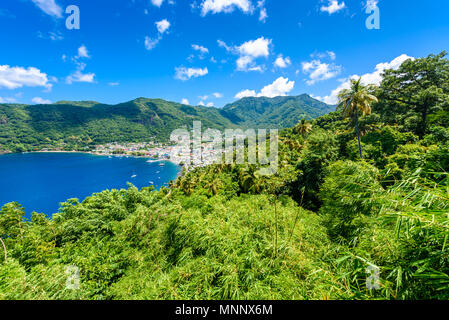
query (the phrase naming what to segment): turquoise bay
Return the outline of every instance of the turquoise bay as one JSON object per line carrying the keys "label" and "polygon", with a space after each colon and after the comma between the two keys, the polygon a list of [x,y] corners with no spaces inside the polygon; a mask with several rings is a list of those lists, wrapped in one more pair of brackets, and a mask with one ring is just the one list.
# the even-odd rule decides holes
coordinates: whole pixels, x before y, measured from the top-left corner
{"label": "turquoise bay", "polygon": [[9,154],[0,156],[0,207],[9,202],[15,201],[24,206],[28,217],[34,211],[50,216],[58,211],[60,203],[72,198],[77,198],[81,201],[93,193],[109,189],[116,189],[127,188],[128,181],[139,188],[147,187],[153,185],[158,189],[175,179],[180,170],[179,166],[169,162],[147,162],[147,158],[127,157],[117,157],[99,156],[81,153],[26,153],[24,154]]}

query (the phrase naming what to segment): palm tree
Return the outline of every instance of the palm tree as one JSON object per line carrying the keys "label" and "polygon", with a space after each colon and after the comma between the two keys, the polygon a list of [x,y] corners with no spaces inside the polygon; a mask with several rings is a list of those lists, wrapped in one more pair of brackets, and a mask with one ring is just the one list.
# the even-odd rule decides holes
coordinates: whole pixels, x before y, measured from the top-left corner
{"label": "palm tree", "polygon": [[372,93],[374,89],[373,85],[366,85],[361,84],[361,78],[357,79],[359,80],[351,79],[351,87],[348,89],[344,89],[338,94],[339,100],[339,104],[338,108],[341,108],[343,117],[355,119],[356,125],[356,130],[357,134],[360,157],[363,158],[360,136],[359,123],[359,112],[363,115],[371,114],[371,106],[373,102],[378,102],[378,99]]}
{"label": "palm tree", "polygon": [[217,195],[219,191],[222,186],[222,182],[220,179],[216,178],[211,180],[206,184],[205,188],[210,191],[213,195]]}
{"label": "palm tree", "polygon": [[304,119],[302,119],[295,127],[295,132],[299,133],[300,134],[304,137],[312,130],[312,124]]}
{"label": "palm tree", "polygon": [[263,181],[261,178],[254,169],[253,167],[249,167],[245,168],[242,168],[239,174],[240,183],[242,187],[244,193],[251,193],[256,194],[260,193],[263,187]]}
{"label": "palm tree", "polygon": [[0,241],[2,244],[4,252],[4,257],[6,263],[7,260],[7,251],[6,246],[2,239],[0,237]]}

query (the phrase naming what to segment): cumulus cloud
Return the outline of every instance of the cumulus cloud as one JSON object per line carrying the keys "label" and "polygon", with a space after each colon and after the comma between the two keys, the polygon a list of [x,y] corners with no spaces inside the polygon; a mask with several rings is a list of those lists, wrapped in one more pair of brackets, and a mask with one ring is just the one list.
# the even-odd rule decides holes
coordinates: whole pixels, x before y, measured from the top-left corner
{"label": "cumulus cloud", "polygon": [[290,64],[291,66],[291,59],[289,57],[283,58],[283,56],[281,53],[277,58],[274,63],[275,66],[279,68],[287,68]]}
{"label": "cumulus cloud", "polygon": [[151,2],[154,6],[161,7],[162,4],[164,0],[151,0]]}
{"label": "cumulus cloud", "polygon": [[154,49],[157,45],[162,39],[163,34],[167,32],[171,25],[169,21],[165,19],[162,20],[155,23],[158,31],[158,34],[156,38],[151,38],[147,35],[145,38],[144,44],[146,49],[150,51],[150,50]]}
{"label": "cumulus cloud", "polygon": [[239,56],[236,62],[238,72],[239,71],[263,71],[263,67],[256,64],[256,59],[261,58],[267,58],[270,53],[270,46],[273,40],[260,37],[259,39],[253,40],[248,41],[239,46],[235,46],[233,47],[229,46],[224,42],[218,39],[218,44],[229,52]]}
{"label": "cumulus cloud", "polygon": [[71,59],[76,65],[76,69],[73,73],[66,77],[66,83],[68,84],[72,84],[75,82],[79,82],[94,83],[95,81],[95,73],[85,73],[83,72],[86,67],[86,64],[82,62],[81,63],[82,59],[90,58],[90,56],[86,47],[86,46],[83,45],[78,48],[78,55]]}
{"label": "cumulus cloud", "polygon": [[52,85],[49,81],[47,74],[42,72],[38,69],[33,67],[26,68],[20,67],[11,67],[8,65],[0,65],[0,88],[15,89],[20,88],[25,86],[30,87],[44,87],[49,90],[51,89]]}
{"label": "cumulus cloud", "polygon": [[279,96],[284,96],[288,93],[293,90],[295,83],[294,81],[289,81],[288,78],[281,77],[277,79],[271,84],[266,86],[262,89],[260,93],[256,93],[256,91],[247,89],[240,92],[236,94],[235,98],[240,99],[246,97],[267,97],[271,98]]}
{"label": "cumulus cloud", "polygon": [[169,28],[171,24],[170,23],[168,20],[164,19],[163,20],[156,22],[157,29],[160,34],[162,34],[166,32]]}
{"label": "cumulus cloud", "polygon": [[32,0],[34,4],[40,8],[43,12],[47,14],[58,18],[62,18],[62,14],[63,10],[62,9],[55,1],[56,0]]}
{"label": "cumulus cloud", "polygon": [[202,17],[210,13],[215,14],[223,12],[225,13],[229,13],[233,12],[236,8],[239,9],[245,13],[253,13],[253,8],[252,4],[250,0],[205,0],[200,4]]}
{"label": "cumulus cloud", "polygon": [[362,83],[366,85],[369,84],[379,85],[382,80],[382,74],[385,70],[390,69],[397,70],[406,60],[410,59],[414,60],[414,58],[405,54],[402,54],[391,61],[377,64],[375,68],[374,72],[365,74],[361,76],[355,74],[343,80],[341,84],[327,96],[322,97],[318,96],[313,97],[328,104],[336,104],[338,101],[338,95],[341,90],[350,88],[350,79],[357,79],[361,77]]}
{"label": "cumulus cloud", "polygon": [[76,58],[90,58],[87,48],[83,45],[82,46],[78,48],[78,54]]}
{"label": "cumulus cloud", "polygon": [[32,102],[36,104],[51,104],[52,102],[50,100],[41,98],[42,97],[36,97],[32,99]]}
{"label": "cumulus cloud", "polygon": [[302,62],[302,69],[304,73],[309,75],[309,80],[305,81],[308,85],[312,85],[317,82],[327,80],[335,77],[341,73],[341,67],[334,64],[330,64],[323,62],[319,60],[313,60],[309,62]]}
{"label": "cumulus cloud", "polygon": [[222,98],[223,96],[223,94],[221,93],[215,92],[217,93],[213,93],[214,97],[217,98]]}
{"label": "cumulus cloud", "polygon": [[189,100],[185,98],[183,98],[181,102],[181,104],[188,105],[190,105]]}
{"label": "cumulus cloud", "polygon": [[196,78],[202,76],[208,75],[208,71],[207,67],[202,69],[203,68],[191,68],[179,67],[174,70],[176,70],[175,79],[186,81],[192,78]]}
{"label": "cumulus cloud", "polygon": [[83,73],[82,70],[76,70],[75,72],[70,75],[66,78],[66,82],[67,84],[71,84],[75,82],[81,82],[90,83],[94,83],[95,81],[95,73]]}
{"label": "cumulus cloud", "polygon": [[339,3],[339,1],[337,0],[328,0],[328,4],[326,7],[325,5],[321,6],[320,10],[323,12],[328,12],[329,14],[330,15],[339,11],[345,8],[346,6],[344,2]]}

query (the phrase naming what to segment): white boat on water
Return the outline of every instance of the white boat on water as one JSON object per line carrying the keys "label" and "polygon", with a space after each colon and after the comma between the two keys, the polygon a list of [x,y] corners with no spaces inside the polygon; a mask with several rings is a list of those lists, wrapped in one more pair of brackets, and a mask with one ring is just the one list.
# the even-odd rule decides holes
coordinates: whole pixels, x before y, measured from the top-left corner
{"label": "white boat on water", "polygon": [[153,185],[155,183],[153,181],[149,181],[149,183]]}
{"label": "white boat on water", "polygon": [[131,176],[131,178],[136,178],[137,176],[138,175],[135,175]]}

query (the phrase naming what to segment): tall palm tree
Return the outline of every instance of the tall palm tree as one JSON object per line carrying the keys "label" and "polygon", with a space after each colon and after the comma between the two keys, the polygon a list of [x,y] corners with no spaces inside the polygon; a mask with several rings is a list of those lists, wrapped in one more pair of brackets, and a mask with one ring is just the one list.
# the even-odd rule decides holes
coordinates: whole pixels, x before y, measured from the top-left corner
{"label": "tall palm tree", "polygon": [[300,134],[304,137],[312,130],[312,124],[304,119],[302,119],[295,127],[295,132],[299,133]]}
{"label": "tall palm tree", "polygon": [[374,85],[365,85],[361,84],[361,78],[357,79],[359,80],[351,79],[351,87],[348,89],[344,89],[340,92],[338,96],[339,100],[339,104],[338,108],[342,109],[342,114],[344,118],[350,118],[355,119],[356,125],[356,130],[360,155],[361,159],[363,157],[360,137],[359,122],[359,114],[366,115],[371,114],[371,106],[373,102],[378,102],[378,99],[372,93],[374,89]]}

